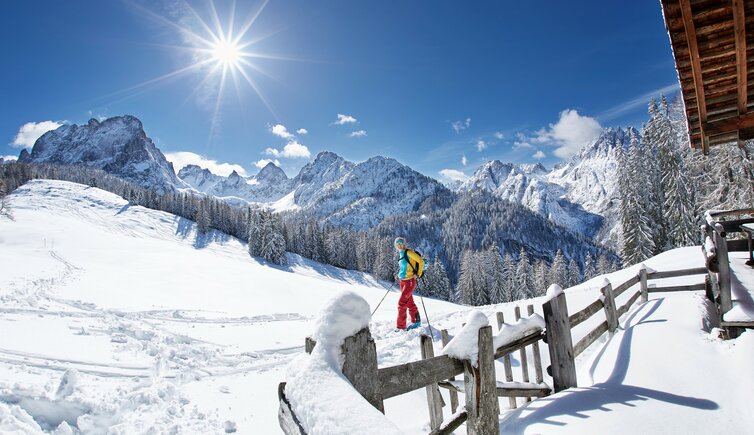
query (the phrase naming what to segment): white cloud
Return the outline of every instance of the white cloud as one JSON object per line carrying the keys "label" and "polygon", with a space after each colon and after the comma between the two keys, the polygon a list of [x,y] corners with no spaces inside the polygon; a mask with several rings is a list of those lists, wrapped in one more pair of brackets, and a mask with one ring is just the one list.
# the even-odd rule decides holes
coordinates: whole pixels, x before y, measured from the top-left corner
{"label": "white cloud", "polygon": [[476,145],[477,151],[482,151],[488,147],[488,143],[485,141],[481,139],[479,139],[478,141],[477,139]]}
{"label": "white cloud", "polygon": [[537,152],[532,155],[532,158],[539,160],[545,158],[545,154],[543,151],[539,150]]}
{"label": "white cloud", "polygon": [[339,118],[332,124],[338,125],[342,125],[350,123],[353,124],[357,123],[358,121],[355,117],[348,115],[341,114],[337,114],[337,118]]}
{"label": "white cloud", "polygon": [[367,136],[367,132],[364,130],[360,130],[356,131],[353,131],[350,135],[350,137],[363,137]]}
{"label": "white cloud", "polygon": [[460,120],[451,122],[451,126],[453,129],[457,134],[464,130],[468,129],[470,127],[471,123],[471,118],[469,117],[464,120]]}
{"label": "white cloud", "polygon": [[504,139],[505,136],[504,133],[500,132],[496,132],[495,131],[494,136],[496,139],[500,140]]}
{"label": "white cloud", "polygon": [[20,127],[18,132],[13,140],[10,144],[10,146],[18,148],[31,148],[39,137],[51,130],[55,130],[64,124],[56,121],[43,121],[41,122],[30,122],[26,123]]}
{"label": "white cloud", "polygon": [[274,160],[270,159],[261,159],[254,163],[257,168],[261,169],[268,165],[270,163],[272,163],[276,165],[276,166],[280,166],[280,164],[279,160],[275,159]]}
{"label": "white cloud", "polygon": [[214,174],[218,175],[227,176],[231,174],[234,170],[240,175],[245,177],[247,174],[245,170],[241,165],[229,163],[221,163],[215,160],[206,158],[196,153],[183,151],[177,152],[169,152],[165,154],[166,159],[173,163],[175,171],[177,172],[184,167],[190,164],[196,165],[202,168],[207,169]]}
{"label": "white cloud", "polygon": [[280,137],[284,139],[290,140],[294,138],[294,135],[290,133],[284,125],[280,124],[276,124],[270,128],[270,131],[275,135]]}
{"label": "white cloud", "polygon": [[461,162],[463,166],[467,166],[468,162],[468,160],[466,156],[464,155],[462,155]]}
{"label": "white cloud", "polygon": [[296,131],[296,132],[301,135],[306,135],[308,132],[308,130],[304,128],[301,128]]}
{"label": "white cloud", "polygon": [[523,148],[526,149],[533,148],[533,145],[528,142],[524,141],[516,141],[515,143],[514,141],[512,148],[515,150]]}
{"label": "white cloud", "polygon": [[577,153],[590,141],[599,135],[602,130],[601,126],[597,120],[591,117],[579,115],[577,111],[572,109],[566,109],[560,113],[560,117],[557,123],[550,124],[548,128],[539,130],[536,137],[533,140],[538,143],[550,143],[560,146],[555,150],[554,154],[561,158],[567,158]]}
{"label": "white cloud", "polygon": [[679,84],[676,82],[669,85],[650,91],[626,101],[607,110],[597,117],[604,122],[621,116],[643,107],[645,111],[651,98],[656,97],[661,94],[668,95],[674,94],[680,90]]}
{"label": "white cloud", "polygon": [[11,155],[7,155],[3,156],[0,156],[0,159],[2,159],[7,162],[10,161],[15,161],[17,160],[17,156]]}
{"label": "white cloud", "polygon": [[272,148],[268,148],[265,150],[265,154],[280,158],[309,158],[311,154],[307,146],[301,144],[295,141],[292,141],[285,145],[282,151],[277,149]]}
{"label": "white cloud", "polygon": [[461,171],[453,169],[443,169],[439,171],[440,175],[448,180],[461,182],[466,181],[469,177]]}

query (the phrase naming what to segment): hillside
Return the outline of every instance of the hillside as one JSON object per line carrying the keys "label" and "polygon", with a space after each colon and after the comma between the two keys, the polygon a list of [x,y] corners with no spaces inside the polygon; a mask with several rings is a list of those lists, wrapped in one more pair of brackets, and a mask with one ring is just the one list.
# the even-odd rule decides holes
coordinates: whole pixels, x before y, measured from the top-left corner
{"label": "hillside", "polygon": [[[108,431],[218,433],[278,433],[276,385],[285,379],[288,362],[303,351],[303,338],[311,333],[316,315],[326,300],[341,290],[353,290],[375,308],[384,293],[381,283],[366,275],[325,266],[290,255],[288,267],[270,267],[248,256],[244,244],[217,231],[199,237],[193,223],[170,214],[129,205],[119,197],[97,189],[61,181],[34,180],[8,196],[17,221],[0,220],[0,329],[0,430],[34,434],[53,430],[64,424],[88,434]],[[653,295],[647,305],[638,304],[620,320],[624,328],[611,337],[604,336],[577,359],[580,387],[511,411],[502,406],[501,425],[505,433],[575,433],[611,431],[613,427],[641,428],[641,432],[704,432],[718,429],[741,434],[754,425],[746,408],[752,380],[739,377],[754,354],[754,344],[748,332],[734,342],[721,342],[701,327],[707,309],[702,294]],[[418,332],[396,332],[393,325],[397,292],[391,292],[370,323],[381,368],[419,359]],[[386,401],[386,416],[406,433],[427,433],[429,429],[423,389]],[[469,308],[424,298],[432,325],[456,333],[469,312]],[[649,267],[660,270],[698,266],[703,261],[698,246],[671,251],[646,261]],[[566,291],[570,310],[579,310],[597,298],[602,276]],[[490,318],[499,310],[512,317],[514,304],[479,307]],[[636,271],[634,267],[606,276],[619,283]],[[595,316],[573,333],[582,335],[605,317]],[[542,297],[527,302],[541,313]],[[514,375],[519,377],[520,361],[513,356]],[[543,350],[543,366],[548,364],[547,352]],[[669,279],[680,284],[685,278]]]}
{"label": "hillside", "polygon": [[[336,292],[347,289],[357,292],[375,306],[385,293],[383,284],[364,274],[344,271],[290,255],[288,267],[271,267],[249,257],[244,243],[215,231],[204,237],[197,234],[194,223],[176,216],[127,204],[123,199],[98,189],[61,181],[34,180],[8,196],[17,221],[0,219],[0,330],[0,420],[25,421],[30,413],[43,430],[52,430],[64,419],[86,433],[104,433],[107,427],[139,432],[152,428],[160,432],[223,433],[225,421],[236,423],[239,433],[277,433],[275,389],[290,358],[302,350],[303,341],[322,302]],[[397,293],[391,293],[374,317],[383,339],[392,337]],[[432,320],[459,308],[451,303],[424,299]],[[413,347],[396,346],[388,361],[412,357]],[[62,377],[72,383],[71,390],[56,394]]]}

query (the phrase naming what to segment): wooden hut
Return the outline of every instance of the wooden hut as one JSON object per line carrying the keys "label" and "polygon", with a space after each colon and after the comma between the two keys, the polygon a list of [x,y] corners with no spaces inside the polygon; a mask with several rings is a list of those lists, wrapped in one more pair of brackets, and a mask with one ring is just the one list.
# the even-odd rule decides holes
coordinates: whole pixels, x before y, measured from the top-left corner
{"label": "wooden hut", "polygon": [[737,143],[754,138],[754,80],[752,68],[754,62],[754,23],[754,1],[736,0],[661,0],[662,8],[674,56],[686,110],[691,146],[707,154],[711,145]]}

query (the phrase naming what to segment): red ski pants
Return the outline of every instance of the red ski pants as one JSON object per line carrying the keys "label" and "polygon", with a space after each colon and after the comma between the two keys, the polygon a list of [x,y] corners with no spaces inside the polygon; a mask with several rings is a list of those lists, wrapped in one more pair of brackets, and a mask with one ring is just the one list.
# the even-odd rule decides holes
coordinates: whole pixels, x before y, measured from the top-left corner
{"label": "red ski pants", "polygon": [[404,329],[406,328],[406,309],[408,309],[411,318],[411,322],[414,323],[417,317],[418,309],[413,299],[413,292],[417,285],[416,277],[408,280],[400,280],[401,295],[398,302],[397,328]]}

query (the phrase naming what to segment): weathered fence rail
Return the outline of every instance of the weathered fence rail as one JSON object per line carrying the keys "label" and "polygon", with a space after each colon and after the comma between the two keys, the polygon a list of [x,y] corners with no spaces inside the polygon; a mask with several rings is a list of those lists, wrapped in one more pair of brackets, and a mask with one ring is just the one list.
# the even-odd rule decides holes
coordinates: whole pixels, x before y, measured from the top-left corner
{"label": "weathered fence rail", "polygon": [[[517,339],[497,348],[493,348],[492,327],[486,326],[478,330],[478,360],[474,362],[457,360],[446,355],[435,356],[433,339],[427,336],[420,336],[421,359],[398,365],[378,368],[376,348],[368,327],[346,339],[343,348],[344,357],[343,374],[360,394],[376,408],[384,413],[384,400],[416,390],[425,388],[430,420],[431,435],[449,434],[465,423],[469,434],[489,434],[498,432],[499,397],[508,398],[511,409],[517,406],[517,398],[528,400],[577,386],[575,359],[605,333],[617,331],[620,317],[628,312],[637,300],[647,301],[649,293],[664,291],[700,290],[710,289],[704,284],[658,287],[650,285],[648,281],[683,276],[707,274],[708,268],[696,268],[662,272],[648,271],[642,266],[637,274],[614,288],[607,279],[600,290],[603,296],[578,311],[569,315],[565,294],[561,291],[542,305],[546,329],[536,329]],[[280,425],[285,433],[299,435],[305,432],[285,396],[285,383],[281,383],[278,391],[280,403],[279,417]],[[602,312],[606,317],[574,344],[572,336],[574,328]],[[546,369],[552,378],[552,387],[545,384],[539,347],[540,341],[546,343],[550,357],[550,366]],[[453,416],[444,423],[442,408],[446,405],[439,388],[448,389]],[[510,355],[519,352],[522,381],[514,381]],[[499,382],[495,380],[495,360],[502,360],[506,380]],[[638,284],[638,288],[617,308],[615,300]],[[308,337],[305,342],[305,350],[311,354],[317,343]],[[450,338],[447,330],[441,330],[442,346],[449,344]],[[499,330],[505,323],[503,313],[495,313]],[[458,393],[464,394],[465,405],[460,407]],[[515,319],[521,319],[521,310],[516,306]],[[526,309],[529,315],[534,314],[534,307],[530,304]],[[532,365],[535,382],[529,382]],[[463,373],[463,381],[455,379]],[[528,347],[533,358],[529,360]]]}

